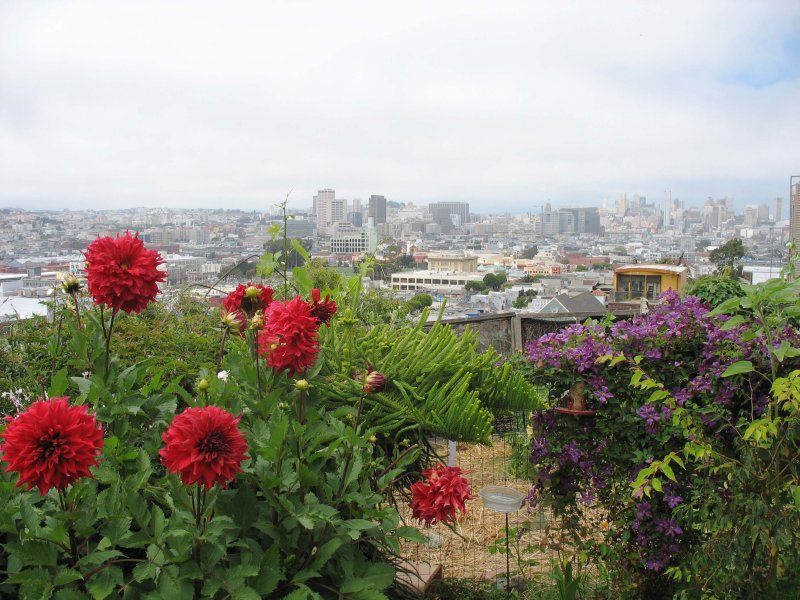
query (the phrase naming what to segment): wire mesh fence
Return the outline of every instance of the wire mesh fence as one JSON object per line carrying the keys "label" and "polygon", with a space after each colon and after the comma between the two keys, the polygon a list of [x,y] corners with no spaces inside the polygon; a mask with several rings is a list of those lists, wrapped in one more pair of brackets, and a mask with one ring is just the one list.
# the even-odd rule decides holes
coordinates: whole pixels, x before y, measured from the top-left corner
{"label": "wire mesh fence", "polygon": [[[408,543],[403,547],[404,559],[414,563],[440,564],[444,567],[444,576],[464,579],[505,580],[507,568],[505,542],[506,514],[485,508],[478,495],[479,490],[487,486],[503,486],[513,488],[527,495],[531,484],[527,476],[529,451],[526,415],[513,415],[497,421],[491,446],[458,444],[456,448],[455,465],[460,467],[469,479],[474,500],[468,503],[468,510],[451,526],[437,524],[422,530],[427,539],[425,544]],[[509,514],[510,569],[513,576],[528,582],[549,577],[553,560],[557,558],[557,550],[552,543],[555,521],[549,509],[539,507],[530,513],[524,504],[517,513]],[[438,455],[446,459],[449,450],[447,440],[437,439],[432,442]],[[411,510],[407,505],[400,507],[404,518],[411,521]]]}

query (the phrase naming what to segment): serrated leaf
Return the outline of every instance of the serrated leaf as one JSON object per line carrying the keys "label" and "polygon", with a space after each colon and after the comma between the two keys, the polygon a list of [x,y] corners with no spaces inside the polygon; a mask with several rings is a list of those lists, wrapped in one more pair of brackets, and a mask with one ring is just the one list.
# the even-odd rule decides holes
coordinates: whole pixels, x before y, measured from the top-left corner
{"label": "serrated leaf", "polygon": [[261,600],[262,597],[256,591],[249,587],[245,586],[237,589],[231,593],[231,600]]}
{"label": "serrated leaf", "polygon": [[53,581],[54,585],[58,586],[62,586],[74,581],[83,580],[83,577],[80,573],[73,569],[63,568],[58,571],[54,577]]}
{"label": "serrated leaf", "polygon": [[157,581],[160,573],[160,568],[156,565],[146,561],[138,564],[134,567],[132,574],[134,580],[140,582],[147,580]]}
{"label": "serrated leaf", "polygon": [[661,470],[671,481],[676,482],[678,482],[677,481],[672,468],[667,464],[662,464],[661,469]]}

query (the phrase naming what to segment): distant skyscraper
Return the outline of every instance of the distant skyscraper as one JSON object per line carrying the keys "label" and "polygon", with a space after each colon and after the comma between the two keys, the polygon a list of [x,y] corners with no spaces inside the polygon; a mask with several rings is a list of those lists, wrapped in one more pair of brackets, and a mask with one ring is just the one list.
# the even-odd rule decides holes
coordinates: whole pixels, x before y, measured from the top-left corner
{"label": "distant skyscraper", "polygon": [[800,249],[800,183],[793,185],[791,190],[790,209],[790,237],[792,242]]}
{"label": "distant skyscraper", "polygon": [[331,234],[333,225],[338,222],[346,221],[347,203],[346,199],[336,199],[334,190],[330,189],[322,189],[318,193],[314,198],[315,213],[318,231],[322,233]]}
{"label": "distant skyscraper", "polygon": [[327,188],[318,191],[317,195],[313,196],[313,213],[316,217],[318,214],[318,207],[320,203],[326,201],[335,199],[335,190]]}
{"label": "distant skyscraper", "polygon": [[783,198],[778,196],[775,200],[773,220],[776,222],[783,221]]}
{"label": "distant skyscraper", "polygon": [[387,202],[385,197],[381,195],[371,195],[369,199],[368,210],[368,217],[372,217],[375,226],[386,223],[386,210]]}
{"label": "distant skyscraper", "polygon": [[625,216],[627,212],[629,207],[628,203],[627,194],[625,193],[621,193],[617,201],[616,207],[616,211],[619,216]]}
{"label": "distant skyscraper", "polygon": [[744,226],[752,228],[756,226],[758,219],[758,208],[753,205],[749,205],[745,207],[744,220]]}
{"label": "distant skyscraper", "polygon": [[443,231],[456,225],[463,225],[470,222],[469,203],[463,202],[438,202],[436,203],[430,203],[428,209],[434,221],[442,225]]}
{"label": "distant skyscraper", "polygon": [[[593,207],[587,208],[567,208],[558,210],[559,216],[559,231],[555,233],[567,233],[572,232],[581,234],[586,233],[597,234],[601,233],[600,217],[598,208]],[[571,219],[562,215],[567,213],[572,215]],[[548,227],[545,224],[545,233]],[[569,228],[571,222],[571,230]]]}

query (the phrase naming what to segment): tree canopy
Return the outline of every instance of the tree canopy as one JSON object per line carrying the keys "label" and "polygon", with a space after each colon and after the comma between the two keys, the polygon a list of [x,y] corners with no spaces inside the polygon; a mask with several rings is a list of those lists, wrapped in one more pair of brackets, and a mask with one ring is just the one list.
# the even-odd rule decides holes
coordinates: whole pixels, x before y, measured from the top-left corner
{"label": "tree canopy", "polygon": [[732,277],[740,277],[742,269],[740,262],[741,258],[745,255],[745,250],[743,242],[739,237],[728,241],[720,247],[712,251],[709,256],[710,261],[715,265],[718,274],[724,274],[726,273]]}

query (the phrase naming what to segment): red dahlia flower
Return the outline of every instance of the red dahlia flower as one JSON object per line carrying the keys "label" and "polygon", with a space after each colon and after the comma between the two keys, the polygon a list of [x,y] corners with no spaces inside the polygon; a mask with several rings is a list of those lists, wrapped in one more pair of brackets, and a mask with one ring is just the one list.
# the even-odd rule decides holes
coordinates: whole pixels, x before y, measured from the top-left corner
{"label": "red dahlia flower", "polygon": [[312,306],[302,300],[299,295],[292,300],[270,304],[265,313],[266,323],[258,338],[259,353],[266,356],[268,366],[280,372],[285,370],[288,376],[296,375],[313,365],[319,352],[318,339],[318,329],[320,321],[312,314]]}
{"label": "red dahlia flower", "polygon": [[86,252],[88,290],[97,304],[104,304],[115,310],[121,310],[128,313],[139,313],[151,302],[155,300],[158,290],[157,283],[165,280],[168,275],[157,267],[165,262],[157,252],[145,249],[142,241],[138,239],[138,233],[133,237],[127,231],[124,236],[98,238],[90,244]]}
{"label": "red dahlia flower", "polygon": [[312,291],[312,310],[310,314],[318,320],[320,324],[324,324],[329,325],[330,320],[337,311],[337,306],[335,302],[330,299],[330,295],[328,293],[323,301],[320,301],[321,295],[319,289],[315,288]]}
{"label": "red dahlia flower", "polygon": [[48,400],[39,400],[8,423],[0,448],[3,460],[9,463],[4,472],[18,472],[20,476],[17,486],[26,483],[28,491],[36,486],[44,496],[52,486],[61,491],[78,478],[92,477],[89,468],[99,463],[99,455],[103,446],[103,429],[88,411],[87,406],[69,406],[67,397],[54,397]]}
{"label": "red dahlia flower", "polygon": [[176,417],[162,437],[166,445],[159,453],[168,471],[180,475],[183,483],[187,485],[198,483],[210,489],[216,482],[225,488],[241,469],[241,462],[246,459],[247,444],[240,430],[236,427],[241,419],[218,407],[209,406],[188,408]]}
{"label": "red dahlia flower", "polygon": [[413,517],[424,522],[426,528],[437,522],[453,523],[457,510],[465,512],[465,501],[471,499],[469,481],[461,476],[462,472],[459,467],[438,466],[424,471],[423,476],[427,481],[418,481],[411,486],[412,496],[411,506],[413,511]]}
{"label": "red dahlia flower", "polygon": [[262,313],[273,300],[273,296],[274,290],[270,287],[259,284],[248,283],[247,285],[240,285],[224,299],[223,304],[224,308],[229,312],[242,312],[249,319],[253,317],[256,313]]}

